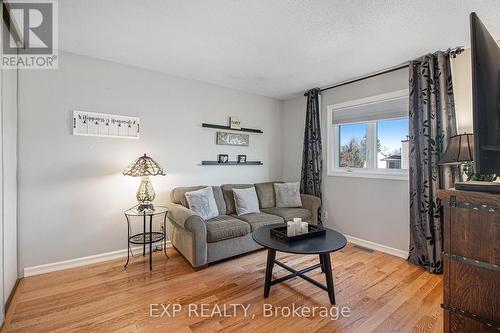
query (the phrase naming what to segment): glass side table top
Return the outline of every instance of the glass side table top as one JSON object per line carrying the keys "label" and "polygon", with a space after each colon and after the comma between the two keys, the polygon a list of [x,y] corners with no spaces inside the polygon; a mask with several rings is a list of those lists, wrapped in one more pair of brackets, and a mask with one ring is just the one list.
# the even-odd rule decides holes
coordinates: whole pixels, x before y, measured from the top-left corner
{"label": "glass side table top", "polygon": [[154,206],[154,209],[149,209],[141,210],[143,211],[138,210],[139,205],[137,205],[125,211],[125,215],[132,216],[150,216],[162,214],[167,212],[168,211],[167,207],[161,206]]}

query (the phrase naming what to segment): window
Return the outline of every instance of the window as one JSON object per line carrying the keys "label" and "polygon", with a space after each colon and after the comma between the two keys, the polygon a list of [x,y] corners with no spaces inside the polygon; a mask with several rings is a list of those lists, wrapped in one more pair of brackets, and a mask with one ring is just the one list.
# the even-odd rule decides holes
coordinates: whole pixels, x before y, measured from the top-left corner
{"label": "window", "polygon": [[367,127],[366,124],[346,124],[339,127],[340,146],[339,154],[339,167],[358,168],[367,168],[366,149],[366,137],[367,139],[366,131]]}
{"label": "window", "polygon": [[407,139],[408,131],[408,118],[403,118],[401,119],[395,119],[380,121],[377,122],[377,169],[408,169],[408,137]]}
{"label": "window", "polygon": [[373,178],[408,179],[409,154],[408,147],[408,100],[407,91],[398,91],[393,93],[371,97],[365,99],[334,105],[328,106],[328,174],[334,176],[368,177]]}

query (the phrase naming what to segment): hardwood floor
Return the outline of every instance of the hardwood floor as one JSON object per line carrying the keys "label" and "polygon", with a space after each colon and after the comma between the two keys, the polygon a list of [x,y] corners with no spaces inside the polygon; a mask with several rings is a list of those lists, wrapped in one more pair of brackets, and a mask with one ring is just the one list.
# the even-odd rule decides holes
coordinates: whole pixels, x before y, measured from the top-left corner
{"label": "hardwood floor", "polygon": [[[161,253],[155,253],[152,273],[148,269],[147,257],[134,258],[125,271],[123,259],[26,278],[21,281],[6,318],[5,332],[210,332],[218,331],[231,332],[374,332],[442,332],[442,276],[432,275],[402,259],[377,252],[370,252],[349,244],[345,249],[331,255],[333,267],[337,308],[348,307],[351,315],[333,320],[331,316],[286,317],[286,313],[273,317],[264,317],[263,304],[271,304],[273,308],[297,306],[330,308],[327,293],[304,280],[297,278],[272,286],[269,299],[263,298],[266,251],[259,251],[209,266],[206,270],[194,271],[174,249],[167,250],[171,259],[167,261]],[[199,316],[188,316],[190,302],[199,305],[207,302],[211,311],[215,305],[245,304],[250,306],[246,318],[243,309],[238,308],[236,317],[201,317],[201,309],[197,307]],[[277,258],[295,268],[302,268],[318,262],[317,256],[303,256],[278,253]],[[150,317],[150,304],[175,304],[180,304],[182,310],[174,317]],[[319,268],[307,274],[324,283],[324,276]],[[275,266],[274,278],[288,274],[284,269]],[[155,315],[162,313],[162,307],[157,310],[152,310]]]}

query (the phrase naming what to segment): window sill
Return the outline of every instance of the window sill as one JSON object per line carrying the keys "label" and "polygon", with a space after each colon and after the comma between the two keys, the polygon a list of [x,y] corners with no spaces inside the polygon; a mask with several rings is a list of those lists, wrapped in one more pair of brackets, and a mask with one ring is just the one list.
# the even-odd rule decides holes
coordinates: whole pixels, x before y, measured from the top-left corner
{"label": "window sill", "polygon": [[352,170],[351,171],[345,170],[334,170],[328,172],[326,176],[339,177],[366,178],[381,179],[395,180],[404,181],[408,181],[409,177],[408,172],[392,172],[374,171]]}

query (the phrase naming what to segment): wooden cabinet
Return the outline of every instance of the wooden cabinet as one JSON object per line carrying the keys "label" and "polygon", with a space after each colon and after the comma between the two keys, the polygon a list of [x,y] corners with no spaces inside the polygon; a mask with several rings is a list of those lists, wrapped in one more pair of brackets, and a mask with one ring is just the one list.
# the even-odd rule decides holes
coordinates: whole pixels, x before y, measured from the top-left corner
{"label": "wooden cabinet", "polygon": [[500,194],[451,190],[439,190],[438,197],[443,201],[444,219],[444,291],[442,308],[444,308],[444,333],[499,332],[500,326]]}

